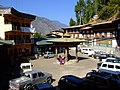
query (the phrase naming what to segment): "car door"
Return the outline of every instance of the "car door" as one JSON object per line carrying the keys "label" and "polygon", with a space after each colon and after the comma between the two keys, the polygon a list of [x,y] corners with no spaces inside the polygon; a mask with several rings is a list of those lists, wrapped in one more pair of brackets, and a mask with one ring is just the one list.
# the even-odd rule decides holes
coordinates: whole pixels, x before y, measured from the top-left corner
{"label": "car door", "polygon": [[32,76],[32,81],[33,85],[37,84],[38,82],[38,78],[39,80],[38,75],[37,73],[33,73]]}
{"label": "car door", "polygon": [[40,83],[45,83],[47,80],[45,77],[44,73],[40,72],[38,72],[39,82]]}

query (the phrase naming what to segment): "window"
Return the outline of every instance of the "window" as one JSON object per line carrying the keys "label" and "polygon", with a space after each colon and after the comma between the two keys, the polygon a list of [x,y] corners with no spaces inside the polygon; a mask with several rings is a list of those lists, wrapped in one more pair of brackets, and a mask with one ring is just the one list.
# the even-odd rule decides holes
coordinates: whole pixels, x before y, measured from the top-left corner
{"label": "window", "polygon": [[108,68],[114,68],[114,65],[108,65]]}
{"label": "window", "polygon": [[31,76],[33,76],[33,78],[37,78],[37,73],[35,73]]}
{"label": "window", "polygon": [[30,77],[30,75],[28,74],[24,76],[31,78]]}
{"label": "window", "polygon": [[25,70],[26,69],[30,69],[30,66],[24,66],[21,68]]}
{"label": "window", "polygon": [[38,76],[41,77],[45,76],[44,75],[43,73],[38,72]]}
{"label": "window", "polygon": [[107,67],[107,64],[103,64],[102,67]]}
{"label": "window", "polygon": [[115,67],[116,69],[120,69],[120,66],[116,65]]}

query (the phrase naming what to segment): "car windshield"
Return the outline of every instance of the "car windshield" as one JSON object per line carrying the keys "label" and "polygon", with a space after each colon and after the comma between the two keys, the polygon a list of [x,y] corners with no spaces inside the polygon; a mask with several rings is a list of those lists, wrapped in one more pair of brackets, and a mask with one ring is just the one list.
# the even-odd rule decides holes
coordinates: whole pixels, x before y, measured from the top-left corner
{"label": "car windshield", "polygon": [[117,56],[110,54],[108,54],[108,58],[109,57],[115,58]]}
{"label": "car windshield", "polygon": [[98,51],[96,51],[95,54],[102,54]]}
{"label": "car windshield", "polygon": [[120,63],[120,60],[116,59],[107,59],[106,62],[111,62],[116,63]]}

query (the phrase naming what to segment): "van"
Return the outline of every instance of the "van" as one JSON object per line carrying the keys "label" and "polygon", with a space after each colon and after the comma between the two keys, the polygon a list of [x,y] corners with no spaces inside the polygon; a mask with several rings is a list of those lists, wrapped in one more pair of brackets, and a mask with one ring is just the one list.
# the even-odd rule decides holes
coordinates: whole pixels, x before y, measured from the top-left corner
{"label": "van", "polygon": [[88,56],[90,56],[94,55],[94,50],[93,49],[88,47],[83,47],[85,48],[81,48],[81,53],[84,54],[88,54]]}
{"label": "van", "polygon": [[99,69],[104,69],[114,71],[120,71],[120,63],[115,63],[107,62],[103,62],[100,67]]}

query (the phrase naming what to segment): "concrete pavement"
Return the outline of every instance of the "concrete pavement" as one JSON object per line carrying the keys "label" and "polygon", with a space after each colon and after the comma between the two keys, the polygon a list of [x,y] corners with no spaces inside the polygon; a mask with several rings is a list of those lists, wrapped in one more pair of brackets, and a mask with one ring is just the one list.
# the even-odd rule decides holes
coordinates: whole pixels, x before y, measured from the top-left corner
{"label": "concrete pavement", "polygon": [[[66,75],[70,75],[68,74],[75,75],[82,78],[83,77],[85,77],[86,73],[94,69],[96,69],[97,64],[98,60],[93,59],[92,57],[88,57],[87,55],[84,55],[80,53],[78,53],[79,58],[79,62],[77,64],[76,61],[77,60],[73,59],[65,63],[65,65],[60,65],[58,61],[57,62],[56,58],[45,59],[42,57],[41,57],[38,59],[29,61],[32,63],[33,67],[33,69],[38,70],[44,72],[50,73],[54,76],[52,77],[56,80],[52,83],[53,86],[57,86],[58,82],[58,80],[59,80],[61,76]],[[71,49],[70,54],[74,56],[75,54],[76,53],[72,50]]]}

